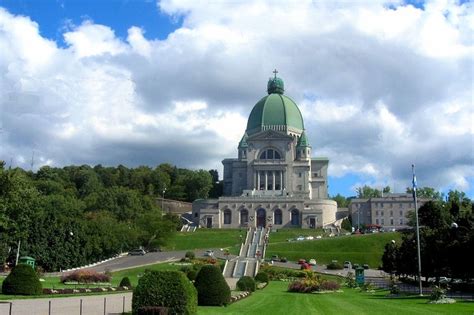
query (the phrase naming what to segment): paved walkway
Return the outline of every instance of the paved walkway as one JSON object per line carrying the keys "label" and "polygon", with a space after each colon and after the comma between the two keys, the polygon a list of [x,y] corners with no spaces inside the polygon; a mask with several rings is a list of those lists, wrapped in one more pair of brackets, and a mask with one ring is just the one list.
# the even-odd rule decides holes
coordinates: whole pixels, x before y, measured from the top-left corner
{"label": "paved walkway", "polygon": [[[81,315],[103,315],[120,314],[124,311],[128,312],[131,311],[132,292],[127,293],[89,296],[56,298],[48,299],[46,298],[5,301],[0,301],[0,315],[10,315],[10,301],[12,304],[11,311],[11,315]],[[81,311],[81,299],[82,301],[82,314]]]}

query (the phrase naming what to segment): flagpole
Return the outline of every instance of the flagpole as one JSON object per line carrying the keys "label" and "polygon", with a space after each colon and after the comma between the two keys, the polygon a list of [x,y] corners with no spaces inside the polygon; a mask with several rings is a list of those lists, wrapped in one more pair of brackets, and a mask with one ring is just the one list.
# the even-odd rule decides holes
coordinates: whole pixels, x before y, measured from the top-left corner
{"label": "flagpole", "polygon": [[412,170],[413,178],[412,182],[413,186],[413,195],[415,207],[416,225],[417,248],[418,266],[418,273],[419,291],[419,295],[422,296],[423,294],[422,288],[421,269],[421,257],[420,246],[419,225],[418,211],[417,202],[417,187],[415,171],[415,166],[416,165],[412,164]]}

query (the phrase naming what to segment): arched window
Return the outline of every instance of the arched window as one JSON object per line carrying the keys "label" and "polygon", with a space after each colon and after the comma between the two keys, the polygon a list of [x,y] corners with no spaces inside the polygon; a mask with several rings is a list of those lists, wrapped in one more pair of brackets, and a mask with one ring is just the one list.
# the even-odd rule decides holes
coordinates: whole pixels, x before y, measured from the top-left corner
{"label": "arched window", "polygon": [[240,216],[240,223],[243,224],[247,224],[248,222],[248,210],[244,209],[242,211],[241,209]]}
{"label": "arched window", "polygon": [[232,219],[231,210],[227,209],[225,210],[224,211],[224,224],[231,224]]}
{"label": "arched window", "polygon": [[300,225],[300,221],[299,212],[297,209],[293,209],[291,212],[291,224],[294,225]]}
{"label": "arched window", "polygon": [[274,212],[274,224],[277,225],[281,225],[282,223],[282,211],[280,209],[276,209]]}
{"label": "arched window", "polygon": [[277,160],[281,159],[281,156],[279,152],[273,149],[267,149],[261,153],[259,158],[262,160]]}

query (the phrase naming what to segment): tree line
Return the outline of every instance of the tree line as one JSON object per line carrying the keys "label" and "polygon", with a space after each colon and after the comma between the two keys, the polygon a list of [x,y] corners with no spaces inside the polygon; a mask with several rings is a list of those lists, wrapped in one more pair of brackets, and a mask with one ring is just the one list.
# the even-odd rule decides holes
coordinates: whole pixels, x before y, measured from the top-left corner
{"label": "tree line", "polygon": [[[468,254],[474,252],[474,204],[463,192],[450,191],[446,198],[435,199],[426,203],[419,208],[420,244],[422,271],[422,276],[435,278],[444,277],[467,280],[474,278],[474,270]],[[384,272],[400,276],[416,276],[418,272],[416,234],[414,229],[403,233],[402,240],[399,244],[393,242],[386,245],[382,259]],[[413,228],[416,223],[413,213],[409,222]]]}
{"label": "tree line", "polygon": [[140,246],[150,250],[165,244],[181,224],[179,218],[171,215],[163,215],[156,198],[162,198],[165,190],[165,198],[191,202],[197,198],[218,197],[222,190],[217,171],[193,170],[178,168],[170,164],[162,164],[154,168],[143,166],[135,168],[128,168],[122,165],[116,167],[90,166],[86,165],[58,168],[43,166],[36,172],[27,171],[20,168],[7,169],[4,162],[0,160],[0,264],[14,261],[18,245],[20,241],[20,255],[27,255],[35,257],[38,264],[48,271],[55,271],[87,264],[111,257],[117,254]]}

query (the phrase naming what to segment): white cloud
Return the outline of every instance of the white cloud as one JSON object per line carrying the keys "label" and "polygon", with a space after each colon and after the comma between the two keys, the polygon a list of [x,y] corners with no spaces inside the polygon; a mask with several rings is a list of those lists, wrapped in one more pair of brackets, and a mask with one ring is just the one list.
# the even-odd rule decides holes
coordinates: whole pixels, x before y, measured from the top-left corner
{"label": "white cloud", "polygon": [[327,2],[226,2],[162,1],[159,6],[163,13],[183,17],[183,25],[163,40],[146,38],[146,30],[135,26],[129,28],[126,40],[117,37],[111,27],[87,21],[78,26],[70,25],[63,35],[68,47],[62,48],[39,34],[38,25],[27,17],[15,16],[0,8],[0,69],[1,143],[0,158],[27,166],[33,149],[40,162],[59,166],[70,163],[153,164],[168,161],[182,166],[219,168],[221,158],[234,156],[252,106],[265,94],[266,81],[276,66],[285,82],[287,93],[300,105],[314,154],[329,156],[331,176],[341,177],[347,174],[358,174],[365,182],[382,185],[391,183],[402,190],[409,175],[409,164],[416,163],[426,186],[471,189],[473,152],[472,53],[473,12],[471,3],[458,4],[454,1],[435,1],[426,3],[424,10],[387,1]]}

